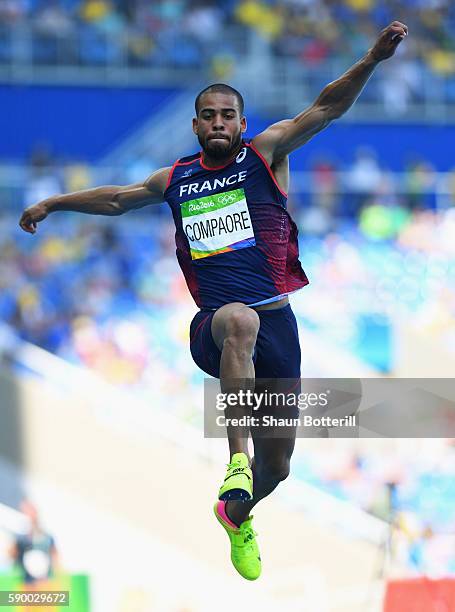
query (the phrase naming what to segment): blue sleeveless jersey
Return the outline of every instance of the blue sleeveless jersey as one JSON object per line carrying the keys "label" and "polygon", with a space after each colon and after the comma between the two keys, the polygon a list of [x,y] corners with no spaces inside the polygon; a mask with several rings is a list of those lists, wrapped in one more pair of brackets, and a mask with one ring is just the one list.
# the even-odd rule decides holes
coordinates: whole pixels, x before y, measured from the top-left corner
{"label": "blue sleeveless jersey", "polygon": [[176,228],[175,238],[177,258],[192,296],[199,308],[216,309],[228,303],[239,302],[252,306],[274,301],[309,284],[298,258],[297,227],[286,210],[287,196],[278,185],[268,164],[252,143],[244,141],[242,149],[234,160],[225,166],[210,168],[203,165],[202,152],[177,160],[171,169],[164,197],[171,208]]}

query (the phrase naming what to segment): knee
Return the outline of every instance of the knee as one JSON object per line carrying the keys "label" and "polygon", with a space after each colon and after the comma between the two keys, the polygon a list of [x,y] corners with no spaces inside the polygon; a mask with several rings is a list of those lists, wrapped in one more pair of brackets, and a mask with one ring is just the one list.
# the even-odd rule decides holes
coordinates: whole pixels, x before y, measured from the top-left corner
{"label": "knee", "polygon": [[258,314],[250,308],[244,307],[236,310],[231,313],[226,323],[226,335],[223,343],[238,348],[243,348],[248,350],[252,350],[256,341],[260,323]]}
{"label": "knee", "polygon": [[266,481],[276,483],[283,481],[290,475],[290,459],[285,457],[262,464],[255,465],[255,475],[262,481]]}

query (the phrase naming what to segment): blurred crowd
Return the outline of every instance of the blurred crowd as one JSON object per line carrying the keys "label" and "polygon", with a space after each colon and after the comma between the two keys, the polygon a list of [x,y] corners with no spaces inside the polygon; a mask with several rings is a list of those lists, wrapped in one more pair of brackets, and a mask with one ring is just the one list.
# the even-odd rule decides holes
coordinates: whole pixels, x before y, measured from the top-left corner
{"label": "blurred crowd", "polygon": [[403,49],[401,60],[394,69],[410,89],[419,89],[420,69],[424,67],[436,75],[455,75],[455,7],[451,0],[407,0],[399,2],[392,0],[230,0],[221,3],[210,0],[158,0],[154,2],[135,0],[124,2],[117,0],[0,0],[0,63],[10,62],[15,53],[24,53],[23,45],[12,44],[10,36],[23,33],[22,25],[29,24],[34,32],[33,61],[39,63],[72,63],[90,65],[120,62],[141,66],[168,66],[205,68],[208,63],[219,70],[247,54],[249,34],[256,33],[266,40],[271,52],[277,57],[296,58],[309,68],[318,68],[327,60],[341,59],[348,61],[363,54],[379,30],[393,20],[398,19],[407,23],[412,34]]}
{"label": "blurred crowd", "polygon": [[361,211],[360,224],[364,233],[372,238],[390,238],[396,236],[410,213],[419,210],[432,210],[451,207],[455,202],[455,167],[447,173],[439,174],[430,160],[415,156],[409,159],[399,172],[393,174],[378,157],[372,148],[361,146],[356,151],[353,160],[346,159],[342,162],[333,159],[321,157],[313,161],[310,170],[310,174],[297,189],[304,194],[306,212],[301,225],[313,233],[327,233],[339,217],[354,217]]}
{"label": "blurred crowd", "polygon": [[395,448],[389,444],[387,452],[383,445],[370,443],[362,449],[353,451],[351,446],[331,445],[329,453],[324,445],[305,447],[305,452],[297,455],[293,466],[297,476],[343,500],[351,501],[370,513],[392,524],[391,542],[391,552],[395,567],[405,568],[409,575],[426,575],[432,578],[440,578],[455,574],[455,514],[453,504],[455,485],[453,475],[455,467],[455,450],[453,440],[400,440],[400,445]]}

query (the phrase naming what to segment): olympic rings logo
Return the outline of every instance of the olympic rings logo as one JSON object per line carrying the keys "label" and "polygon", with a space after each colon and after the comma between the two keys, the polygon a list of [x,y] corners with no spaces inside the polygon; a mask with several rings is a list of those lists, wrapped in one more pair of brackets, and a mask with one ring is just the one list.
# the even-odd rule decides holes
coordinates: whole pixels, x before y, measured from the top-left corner
{"label": "olympic rings logo", "polygon": [[228,204],[233,203],[237,199],[235,195],[233,194],[224,194],[218,198],[219,203],[224,204]]}

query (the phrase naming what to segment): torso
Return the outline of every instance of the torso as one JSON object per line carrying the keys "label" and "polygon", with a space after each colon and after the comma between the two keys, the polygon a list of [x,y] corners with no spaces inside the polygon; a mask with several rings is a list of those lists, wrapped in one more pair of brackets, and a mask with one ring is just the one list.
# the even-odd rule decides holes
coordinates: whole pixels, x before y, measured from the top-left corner
{"label": "torso", "polygon": [[289,189],[289,159],[287,156],[278,162],[273,162],[270,166],[273,174],[278,184],[284,192],[288,193]]}
{"label": "torso", "polygon": [[[213,167],[207,166],[200,153],[181,159],[167,172],[168,180],[164,195],[171,208],[176,226],[177,257],[190,290],[198,306],[202,308],[215,309],[227,303],[238,301],[262,310],[280,308],[288,303],[287,293],[302,287],[308,282],[298,260],[297,231],[286,210],[287,198],[285,190],[289,181],[288,157],[270,167],[267,161],[253,143],[243,143],[237,156],[224,165]],[[237,219],[233,227],[232,218]]]}

